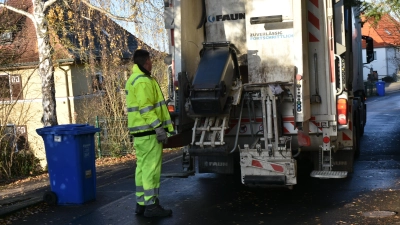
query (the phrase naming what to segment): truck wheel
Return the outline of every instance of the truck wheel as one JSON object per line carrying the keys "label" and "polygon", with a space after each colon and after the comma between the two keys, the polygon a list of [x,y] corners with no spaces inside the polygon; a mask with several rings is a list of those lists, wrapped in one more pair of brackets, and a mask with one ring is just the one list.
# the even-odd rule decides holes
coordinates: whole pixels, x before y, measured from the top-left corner
{"label": "truck wheel", "polygon": [[51,191],[48,191],[44,193],[43,197],[43,201],[49,205],[56,205],[57,203],[57,195],[55,193]]}

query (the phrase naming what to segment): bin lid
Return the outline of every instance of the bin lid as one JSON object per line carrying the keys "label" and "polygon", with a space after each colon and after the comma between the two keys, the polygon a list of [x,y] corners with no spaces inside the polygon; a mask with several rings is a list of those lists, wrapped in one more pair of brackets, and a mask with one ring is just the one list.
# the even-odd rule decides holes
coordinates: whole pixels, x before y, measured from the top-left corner
{"label": "bin lid", "polygon": [[36,129],[36,131],[39,135],[50,134],[67,134],[74,135],[87,134],[99,132],[102,129],[86,124],[64,124],[62,125],[50,126],[42,128]]}

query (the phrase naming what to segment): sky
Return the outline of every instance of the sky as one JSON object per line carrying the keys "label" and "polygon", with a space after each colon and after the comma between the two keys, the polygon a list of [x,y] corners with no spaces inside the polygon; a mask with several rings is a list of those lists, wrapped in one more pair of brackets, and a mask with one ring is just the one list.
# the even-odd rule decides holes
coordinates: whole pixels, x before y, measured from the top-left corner
{"label": "sky", "polygon": [[[166,38],[166,32],[164,28],[163,20],[163,10],[164,0],[148,0],[143,2],[145,3],[139,4],[140,10],[138,11],[145,12],[142,14],[137,14],[137,18],[135,18],[137,25],[133,22],[119,21],[113,20],[115,21],[128,31],[137,37],[141,39],[146,43],[152,47],[160,51],[167,52],[168,48]],[[139,10],[135,9],[132,9],[132,3],[136,0],[113,0],[110,4],[110,8],[114,14],[118,14],[120,16],[129,16]],[[96,4],[97,0],[92,0],[92,3]]]}
{"label": "sky", "polygon": [[[166,32],[164,28],[163,19],[163,0],[151,0],[152,4],[153,5],[158,7],[155,12],[152,7],[148,4],[148,0],[142,5],[142,11],[146,11],[146,14],[144,15],[138,20],[142,26],[146,31],[138,33],[138,30],[134,22],[119,21],[113,20],[116,22],[129,32],[141,39],[146,43],[152,47],[160,51],[168,52],[167,40]],[[115,13],[121,16],[131,15],[133,12],[131,8],[132,2],[136,0],[110,0],[110,7],[113,13]],[[98,0],[91,0],[91,3],[99,6]],[[0,0],[0,3],[4,3],[6,0]]]}

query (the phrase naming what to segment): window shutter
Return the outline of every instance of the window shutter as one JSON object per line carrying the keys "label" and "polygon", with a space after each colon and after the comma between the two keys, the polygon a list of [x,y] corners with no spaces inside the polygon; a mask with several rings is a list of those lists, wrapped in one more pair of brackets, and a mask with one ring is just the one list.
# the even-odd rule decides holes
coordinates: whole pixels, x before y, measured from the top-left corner
{"label": "window shutter", "polygon": [[7,75],[1,75],[0,78],[0,101],[10,100],[10,91],[9,76]]}
{"label": "window shutter", "polygon": [[15,140],[17,140],[16,147],[17,145],[17,150],[24,150],[28,149],[28,145],[27,130],[27,126],[25,125],[17,125],[16,127],[15,125],[17,139]]}
{"label": "window shutter", "polygon": [[22,75],[11,75],[10,78],[12,90],[12,99],[15,100],[19,99],[23,99],[22,87],[21,76]]}

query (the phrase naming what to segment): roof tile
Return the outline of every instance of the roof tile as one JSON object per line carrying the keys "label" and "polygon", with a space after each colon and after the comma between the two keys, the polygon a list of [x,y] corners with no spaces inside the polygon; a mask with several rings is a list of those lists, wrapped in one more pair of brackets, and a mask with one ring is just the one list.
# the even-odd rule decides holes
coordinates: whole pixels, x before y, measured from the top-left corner
{"label": "roof tile", "polygon": [[[374,47],[379,47],[396,46],[400,46],[400,23],[394,19],[394,18],[387,14],[384,14],[381,19],[375,26],[374,23],[374,19],[370,19],[365,22],[362,28],[362,35],[369,36],[374,39]],[[366,46],[365,42],[362,42],[362,47],[365,48]]]}

